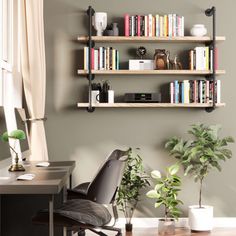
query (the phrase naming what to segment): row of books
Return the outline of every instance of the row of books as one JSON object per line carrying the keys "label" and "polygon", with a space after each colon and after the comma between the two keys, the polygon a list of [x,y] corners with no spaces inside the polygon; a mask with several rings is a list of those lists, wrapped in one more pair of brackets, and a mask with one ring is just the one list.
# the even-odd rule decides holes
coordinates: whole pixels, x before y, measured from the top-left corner
{"label": "row of books", "polygon": [[[221,101],[221,81],[216,79],[215,84],[215,86],[213,81],[197,80],[187,80],[179,81],[175,80],[175,81],[170,83],[170,103],[187,103],[185,104],[192,103],[212,103],[213,101],[213,96],[214,98],[216,103],[220,103]],[[213,95],[214,92],[214,97]]]}
{"label": "row of books", "polygon": [[183,37],[184,35],[184,17],[182,16],[178,16],[177,14],[159,15],[158,14],[154,16],[152,14],[144,15],[134,15],[130,16],[129,14],[125,14],[124,18],[125,24],[125,36],[146,36],[153,37],[151,36],[162,37],[178,37],[176,36]]}
{"label": "row of books", "polygon": [[[213,70],[213,49],[211,49],[208,47],[196,47],[192,50],[190,50],[189,55],[190,63],[189,68],[190,66],[190,70]],[[217,71],[218,67],[218,50],[219,49],[215,48],[215,53],[214,60],[215,68]]]}
{"label": "row of books", "polygon": [[[111,47],[99,47],[98,49],[92,48],[91,51],[91,69],[94,70],[119,70],[119,54],[118,50],[114,49]],[[89,68],[89,49],[88,47],[84,47],[84,70],[88,70]]]}

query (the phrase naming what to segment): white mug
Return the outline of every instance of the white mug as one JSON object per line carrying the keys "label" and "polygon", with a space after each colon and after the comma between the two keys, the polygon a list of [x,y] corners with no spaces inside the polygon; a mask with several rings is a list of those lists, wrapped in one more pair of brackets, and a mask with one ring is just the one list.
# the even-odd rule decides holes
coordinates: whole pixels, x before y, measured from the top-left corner
{"label": "white mug", "polygon": [[107,25],[107,13],[103,12],[96,12],[93,17],[93,25],[95,29],[97,32],[97,36],[101,36],[103,35],[103,31],[106,29]]}
{"label": "white mug", "polygon": [[100,91],[98,90],[92,90],[91,93],[91,102],[94,103],[99,103],[99,101],[97,99],[98,95],[99,97]]}

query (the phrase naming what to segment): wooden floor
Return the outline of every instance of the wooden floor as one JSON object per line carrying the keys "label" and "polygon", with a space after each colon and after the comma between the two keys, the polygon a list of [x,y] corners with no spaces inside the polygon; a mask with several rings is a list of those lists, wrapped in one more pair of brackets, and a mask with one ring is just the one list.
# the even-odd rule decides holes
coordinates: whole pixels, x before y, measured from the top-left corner
{"label": "wooden floor", "polygon": [[[215,229],[210,233],[192,233],[188,230],[184,229],[176,229],[176,231],[175,236],[191,236],[189,235],[198,236],[236,236],[236,225],[235,228],[225,229],[226,228],[221,228]],[[133,233],[127,233],[123,232],[123,236],[158,236],[158,232],[157,228],[147,228],[143,229],[135,229],[134,228]],[[107,235],[111,236],[115,235],[116,234],[107,232],[104,231]],[[95,234],[87,232],[86,235],[87,236],[95,236]]]}

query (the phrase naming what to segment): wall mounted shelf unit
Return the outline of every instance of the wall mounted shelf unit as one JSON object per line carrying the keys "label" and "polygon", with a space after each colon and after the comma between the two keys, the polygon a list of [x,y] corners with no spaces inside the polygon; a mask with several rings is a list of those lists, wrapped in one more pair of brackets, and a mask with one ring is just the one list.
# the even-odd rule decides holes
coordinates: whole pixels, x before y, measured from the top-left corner
{"label": "wall mounted shelf unit", "polygon": [[[201,75],[205,76],[213,74],[212,73],[212,71],[198,70],[91,70],[92,74],[97,75]],[[76,72],[80,75],[88,75],[90,71],[86,70],[79,70]],[[225,70],[218,70],[214,72],[216,75],[220,75],[225,74]]]}
{"label": "wall mounted shelf unit", "polygon": [[[216,43],[224,42],[227,39],[223,36],[216,36],[216,9],[214,6],[210,8],[205,11],[205,15],[212,18],[212,36],[196,37],[191,36],[177,37],[141,37],[135,36],[131,37],[121,36],[92,36],[92,17],[95,12],[93,8],[90,5],[87,11],[88,19],[88,36],[80,36],[77,38],[78,42],[83,43],[87,43],[89,49],[88,58],[88,70],[83,70],[79,69],[77,72],[79,76],[87,76],[89,83],[89,103],[78,103],[77,106],[79,108],[87,108],[88,112],[93,112],[97,108],[204,108],[208,112],[214,111],[213,110],[218,107],[224,107],[226,103],[216,103],[215,92],[213,92],[213,103],[194,103],[184,104],[180,103],[176,104],[170,103],[111,103],[113,104],[105,103],[93,104],[91,99],[92,83],[96,75],[157,75],[171,75],[194,76],[204,76],[206,80],[213,81],[213,85],[216,80],[216,76],[219,75],[225,74],[225,70],[216,70],[214,61],[215,55],[215,51]],[[142,43],[200,43],[210,47],[213,52],[213,71],[185,70],[133,70],[92,70],[91,62],[92,60],[91,50],[95,45],[95,43]]]}
{"label": "wall mounted shelf unit", "polygon": [[[95,103],[97,104],[92,104],[93,107],[100,108],[207,108],[212,107],[212,104],[210,102],[209,104],[205,103],[196,103],[184,104],[178,103],[180,104],[164,103]],[[89,103],[78,103],[77,106],[79,108],[87,108],[89,105]],[[225,103],[221,103],[219,104],[215,104],[217,108],[218,107],[224,107],[225,105]]]}
{"label": "wall mounted shelf unit", "polygon": [[[131,37],[123,36],[93,36],[92,35],[91,40],[97,43],[142,43],[140,42],[146,43],[144,42],[153,43],[208,43],[212,42],[212,38],[208,36],[200,37],[187,36],[181,37],[149,37],[141,36],[143,37],[135,36],[129,36]],[[82,42],[87,43],[89,39],[89,37],[85,36],[80,36],[77,38],[78,42]],[[216,42],[222,42],[226,40],[226,37],[222,36],[217,36],[216,38]]]}

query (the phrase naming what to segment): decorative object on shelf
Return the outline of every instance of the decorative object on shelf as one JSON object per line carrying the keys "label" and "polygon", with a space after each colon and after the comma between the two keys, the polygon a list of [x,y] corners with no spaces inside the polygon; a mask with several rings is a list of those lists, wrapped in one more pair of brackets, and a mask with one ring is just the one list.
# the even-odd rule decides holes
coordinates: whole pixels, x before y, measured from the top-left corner
{"label": "decorative object on shelf", "polygon": [[150,198],[156,199],[155,208],[159,207],[164,206],[164,210],[165,214],[164,218],[159,220],[158,229],[159,235],[175,235],[175,220],[178,220],[179,216],[180,216],[181,212],[178,207],[179,204],[183,204],[181,200],[177,199],[179,190],[180,192],[181,181],[180,177],[176,175],[179,169],[179,165],[175,164],[167,168],[165,176],[162,176],[160,172],[157,170],[152,171],[151,174],[152,178],[156,180],[156,184],[154,189],[149,191],[146,195]]}
{"label": "decorative object on shelf", "polygon": [[2,134],[1,139],[4,142],[8,142],[9,144],[10,149],[12,150],[15,156],[14,159],[14,164],[11,165],[9,169],[9,171],[13,172],[18,171],[25,171],[25,167],[24,169],[23,165],[19,164],[19,152],[18,154],[15,148],[15,143],[13,148],[9,142],[11,138],[13,140],[14,140],[16,144],[16,140],[22,140],[26,139],[26,136],[24,131],[22,130],[14,130],[9,134],[6,132]]}
{"label": "decorative object on shelf", "polygon": [[153,60],[143,59],[145,56],[147,52],[147,49],[145,47],[141,46],[137,48],[136,53],[140,59],[133,59],[129,60],[129,70],[153,70],[154,66],[153,64]]}
{"label": "decorative object on shelf", "polygon": [[155,52],[154,57],[154,61],[155,69],[158,70],[164,70],[168,69],[167,61],[167,57],[169,53],[164,49],[156,49]]}
{"label": "decorative object on shelf", "polygon": [[[179,56],[175,56],[174,60],[172,61],[173,60],[168,61],[170,59],[167,59],[167,67],[170,69],[175,70],[182,70],[183,69],[182,64],[179,60],[178,57]],[[169,62],[170,64],[168,67]],[[170,67],[171,64],[171,69]]]}
{"label": "decorative object on shelf", "polygon": [[199,204],[196,206],[189,206],[189,222],[191,230],[198,231],[211,231],[213,227],[213,206],[208,206],[202,205],[202,188],[203,182],[212,169],[216,169],[221,171],[221,162],[231,158],[232,154],[231,150],[227,148],[228,144],[234,142],[234,139],[230,136],[222,138],[219,137],[219,132],[221,128],[219,125],[212,125],[210,126],[202,124],[194,124],[188,133],[192,135],[194,139],[186,140],[177,137],[173,137],[169,139],[165,146],[165,148],[170,151],[170,155],[174,156],[183,167],[186,176],[190,175],[194,177],[195,182],[199,182],[200,186],[199,197]]}
{"label": "decorative object on shelf", "polygon": [[106,81],[102,83],[92,83],[92,102],[95,103],[114,103],[114,92],[115,91],[111,90],[111,85],[110,87],[109,81]]}
{"label": "decorative object on shelf", "polygon": [[107,36],[119,36],[119,32],[118,23],[112,23],[112,24],[108,26],[105,32]]}
{"label": "decorative object on shelf", "polygon": [[140,200],[141,190],[143,190],[150,185],[149,180],[149,178],[144,170],[142,157],[136,152],[140,149],[137,148],[135,152],[132,148],[129,148],[129,152],[127,161],[126,162],[126,166],[125,171],[122,178],[121,184],[118,190],[117,203],[117,204],[120,208],[120,210],[124,213],[126,220],[126,231],[132,231],[132,225],[131,221],[135,210]]}
{"label": "decorative object on shelf", "polygon": [[91,93],[91,97],[92,103],[99,103],[98,98],[99,95],[101,90],[101,84],[99,83],[92,83],[91,86],[92,90]]}
{"label": "decorative object on shelf", "polygon": [[143,46],[142,46],[138,47],[138,49],[136,50],[136,54],[140,57],[141,61],[143,59],[147,52],[147,49]]}
{"label": "decorative object on shelf", "polygon": [[103,35],[103,31],[106,29],[107,25],[107,13],[103,12],[95,12],[93,18],[93,25],[95,29],[97,32],[97,36],[101,36]]}
{"label": "decorative object on shelf", "polygon": [[197,24],[193,25],[193,26],[190,31],[190,33],[192,36],[201,37],[205,36],[207,34],[207,30],[205,26],[206,25],[200,24]]}

